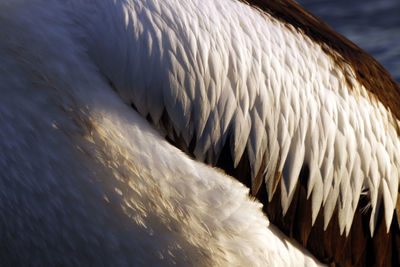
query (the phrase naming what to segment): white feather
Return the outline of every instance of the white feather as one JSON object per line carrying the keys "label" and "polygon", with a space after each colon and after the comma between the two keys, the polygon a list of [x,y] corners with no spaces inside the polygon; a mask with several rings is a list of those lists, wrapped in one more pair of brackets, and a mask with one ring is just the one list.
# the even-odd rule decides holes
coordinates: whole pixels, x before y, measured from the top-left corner
{"label": "white feather", "polygon": [[[349,65],[342,66],[352,75],[351,88],[333,59],[324,52],[320,46],[292,27],[281,23],[272,17],[238,1],[169,1],[144,0],[132,2],[120,2],[106,15],[97,11],[107,4],[100,4],[86,12],[77,12],[78,21],[82,21],[86,32],[99,32],[92,39],[88,38],[89,51],[100,70],[111,80],[120,80],[120,73],[125,73],[125,82],[115,87],[125,101],[144,107],[140,102],[144,99],[152,99],[156,105],[146,104],[147,110],[138,110],[145,116],[148,112],[155,118],[160,112],[160,102],[166,108],[172,120],[174,129],[188,141],[194,137],[197,141],[195,151],[196,159],[206,159],[219,154],[225,140],[230,143],[236,166],[245,150],[251,160],[252,176],[258,173],[262,158],[267,151],[266,182],[268,192],[272,192],[272,180],[276,171],[283,173],[282,194],[283,209],[288,210],[301,167],[308,164],[311,176],[308,185],[308,193],[312,199],[313,222],[323,206],[326,226],[334,210],[338,205],[341,231],[350,228],[357,201],[361,190],[367,191],[374,216],[380,207],[381,197],[384,198],[386,225],[390,224],[397,195],[400,143],[395,127],[398,122],[391,119],[390,111],[367,93],[366,89],[357,81]],[[113,31],[104,39],[104,28],[98,26],[102,20],[115,20],[120,17],[118,5],[122,5],[129,16],[127,23],[120,26],[126,32],[120,37],[121,29]],[[153,75],[150,84],[132,83],[129,77],[145,77],[150,71]],[[128,61],[141,65],[137,68],[125,65],[118,55],[122,51],[128,51]],[[151,45],[163,48],[160,54],[144,52],[151,41]],[[387,190],[380,186],[383,178],[393,186]],[[120,50],[114,43],[116,39],[125,48]],[[117,56],[108,54],[111,45]],[[355,192],[348,192],[348,185],[353,185]],[[371,218],[371,232],[375,226],[375,219]],[[87,13],[100,14],[88,17]],[[227,139],[228,133],[234,137]],[[163,88],[158,91],[153,88]]]}
{"label": "white feather", "polygon": [[[0,88],[2,95],[0,102],[0,166],[2,170],[0,197],[1,216],[0,225],[5,230],[2,240],[7,248],[0,252],[1,263],[8,265],[107,265],[120,266],[169,265],[192,266],[215,265],[238,266],[293,265],[316,266],[320,264],[273,227],[263,215],[259,204],[249,199],[247,190],[241,184],[217,170],[194,161],[168,143],[143,119],[116,94],[96,66],[101,60],[95,61],[87,53],[86,42],[88,37],[75,19],[73,10],[63,1],[16,1],[1,2],[0,24]],[[178,90],[176,98],[181,100],[185,92]],[[148,103],[142,103],[141,109],[149,108]],[[125,16],[132,16],[131,12],[125,11]],[[112,82],[117,89],[120,84]]]}
{"label": "white feather", "polygon": [[[1,15],[2,90],[2,99],[13,99],[3,105],[1,112],[2,125],[7,125],[0,133],[5,139],[1,160],[13,179],[29,172],[23,189],[50,192],[53,186],[66,187],[71,196],[75,194],[85,209],[76,211],[81,214],[98,202],[96,197],[86,206],[82,204],[83,196],[98,193],[87,184],[77,194],[68,183],[76,184],[83,175],[96,182],[99,165],[112,177],[136,177],[143,180],[159,178],[161,174],[153,166],[163,161],[166,180],[180,171],[167,163],[170,155],[175,155],[173,162],[182,162],[182,168],[196,164],[162,142],[161,147],[140,155],[140,140],[147,144],[161,142],[161,138],[152,132],[145,138],[139,130],[145,123],[128,118],[126,104],[133,103],[142,116],[151,115],[156,127],[161,128],[160,119],[165,109],[173,122],[169,129],[159,129],[173,138],[173,131],[182,136],[188,144],[193,137],[197,141],[194,155],[199,159],[216,160],[225,141],[229,141],[236,166],[245,150],[249,157],[253,177],[260,169],[262,157],[266,155],[266,184],[270,193],[275,170],[284,174],[281,186],[283,211],[288,210],[302,165],[309,164],[310,176],[307,191],[312,200],[313,222],[322,206],[326,227],[335,208],[339,207],[339,229],[348,233],[361,191],[367,191],[371,207],[370,229],[372,235],[383,199],[386,226],[390,225],[397,197],[400,144],[396,129],[399,123],[391,118],[391,113],[353,77],[351,89],[334,61],[320,46],[293,28],[239,1],[223,0],[198,0],[176,1],[143,0],[99,1],[15,0],[0,3]],[[129,213],[137,225],[146,225],[147,221],[134,215],[126,194],[141,194],[134,188],[124,189],[117,186],[107,199]],[[215,170],[196,166],[182,171],[182,176],[208,183],[204,177],[214,176]],[[97,161],[86,166],[75,158],[71,147],[80,147],[80,143],[93,142],[84,151]],[[27,227],[23,218],[29,212],[30,198],[23,199],[22,212],[12,217]],[[169,186],[166,195],[183,196],[188,189],[196,197],[194,189]],[[60,198],[49,204],[50,213],[63,206],[64,196],[60,191]],[[93,133],[76,127],[73,122],[89,122],[89,127],[97,127]],[[35,186],[38,170],[48,170],[43,182]],[[5,199],[15,206],[20,202],[13,190]],[[139,162],[137,172],[130,167],[133,154]],[[223,175],[220,182],[241,188]],[[184,206],[177,206],[177,214],[189,214]],[[101,98],[114,100],[118,113],[111,113],[114,106]],[[221,207],[232,205],[225,197],[220,199]],[[210,225],[198,227],[202,234],[210,231]],[[174,231],[174,223],[166,225],[168,234]],[[94,229],[87,238],[96,243]],[[54,153],[59,144],[64,158]],[[50,129],[62,129],[53,138]],[[110,247],[119,242],[107,237]],[[37,161],[29,150],[32,142]],[[156,207],[157,212],[174,206]],[[350,66],[344,65],[345,70],[354,75]],[[109,92],[114,89],[122,101]],[[241,199],[232,193],[232,202]],[[140,229],[145,236],[152,231]],[[235,257],[227,252],[225,260]],[[115,127],[112,133],[104,125]],[[76,231],[77,224],[66,230]],[[48,117],[37,115],[48,112]],[[229,186],[222,191],[231,192]],[[126,129],[120,119],[127,123]],[[143,210],[139,205],[134,210]],[[112,89],[106,81],[113,83]]]}

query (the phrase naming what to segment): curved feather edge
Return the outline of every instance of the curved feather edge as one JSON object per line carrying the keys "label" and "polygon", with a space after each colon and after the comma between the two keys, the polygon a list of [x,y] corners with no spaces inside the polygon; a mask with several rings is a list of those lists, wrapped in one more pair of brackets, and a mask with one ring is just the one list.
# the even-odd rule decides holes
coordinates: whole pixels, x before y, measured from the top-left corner
{"label": "curved feather edge", "polygon": [[[315,176],[308,179],[307,192],[312,202],[311,220],[318,224],[318,214],[323,213],[326,229],[338,225],[338,234],[352,227],[353,219],[362,208],[370,216],[368,226],[371,236],[375,231],[388,232],[392,223],[394,204],[398,198],[399,128],[398,121],[400,110],[394,99],[399,99],[399,87],[380,65],[353,44],[332,32],[311,15],[302,11],[290,1],[249,1],[258,4],[259,9],[232,1],[190,1],[177,3],[170,1],[105,1],[98,3],[83,0],[69,2],[73,9],[65,11],[75,19],[70,23],[85,51],[106,80],[110,81],[125,104],[132,105],[171,140],[183,140],[179,146],[203,161],[213,164],[220,161],[221,149],[228,145],[235,166],[239,168],[248,164],[247,175],[259,184],[258,177],[264,178],[269,201],[280,194],[280,206],[290,214],[291,207],[295,205],[296,191],[303,182],[297,176],[299,165],[291,165],[290,147],[308,138],[317,143],[315,147],[305,147],[303,167],[308,167]],[[344,173],[351,174],[350,183],[359,195],[346,194],[347,179],[339,178]],[[265,123],[265,135],[258,133],[259,128],[254,126],[256,115]],[[250,149],[250,144],[264,143],[265,148]],[[380,223],[382,211],[386,222],[386,228],[382,228]],[[257,169],[260,154],[267,160]],[[344,163],[341,153],[353,153]],[[306,132],[298,135],[299,126]],[[250,139],[266,137],[266,141]],[[293,17],[292,9],[299,13]],[[338,216],[338,221],[329,220]],[[263,155],[257,151],[267,151]],[[249,184],[254,190],[258,187]],[[282,11],[288,12],[286,18]],[[388,191],[386,183],[391,184]]]}
{"label": "curved feather edge", "polygon": [[[122,99],[135,105],[143,116],[149,114],[158,128],[159,108],[141,104],[141,98],[131,96],[132,92],[139,96],[149,94],[145,98],[164,105],[173,131],[166,131],[170,139],[174,135],[182,136],[187,146],[195,139],[195,158],[215,163],[223,145],[219,140],[223,137],[230,145],[232,159],[236,168],[244,154],[250,159],[250,174],[253,180],[259,172],[261,151],[269,151],[266,170],[267,192],[274,192],[276,174],[282,174],[284,183],[281,183],[283,210],[287,210],[291,203],[303,156],[302,142],[312,142],[317,144],[304,148],[303,166],[312,164],[310,182],[307,190],[312,200],[312,222],[323,207],[326,228],[334,211],[338,206],[341,232],[350,228],[359,196],[347,194],[348,185],[354,185],[356,192],[367,191],[372,209],[370,224],[371,235],[375,227],[381,201],[384,197],[385,219],[392,219],[394,205],[389,205],[397,200],[397,191],[380,186],[382,177],[398,186],[397,172],[400,149],[398,134],[398,113],[389,102],[379,95],[380,87],[360,78],[360,74],[347,54],[340,55],[334,46],[327,42],[315,42],[315,36],[310,37],[305,34],[301,25],[296,28],[271,15],[268,7],[262,11],[236,1],[191,1],[172,6],[171,2],[151,1],[152,5],[145,5],[146,1],[138,1],[129,5],[122,2],[108,8],[110,14],[99,14],[87,17],[86,12],[77,12],[78,20],[87,22],[82,26],[88,33],[99,32],[88,37],[88,50],[99,68],[114,84]],[[121,16],[120,8],[129,16],[125,25],[112,24],[119,29],[109,31],[118,33],[124,31],[123,35],[104,37],[98,25],[106,19],[112,20]],[[398,94],[398,85],[392,83],[392,78],[371,59],[367,58],[367,62],[387,79],[387,91]],[[127,65],[117,57],[104,53],[111,47],[117,53],[127,51],[124,55],[133,66]],[[161,54],[147,53],[145,48],[150,44],[150,38],[152,44],[163,44]],[[131,77],[141,77],[150,70],[154,76],[147,85]],[[152,84],[153,79],[162,85],[162,93],[146,89],[158,87]],[[346,40],[345,45],[364,57],[364,53]],[[256,124],[259,116],[265,124],[265,135]],[[99,10],[103,4],[97,6],[86,6],[87,10]],[[264,148],[255,149],[254,144],[264,144]],[[388,160],[385,164],[380,159],[383,153]],[[350,180],[340,179],[341,175],[348,175]],[[120,80],[121,69],[126,76]],[[223,15],[219,10],[230,10]],[[359,167],[356,162],[358,158],[362,161]],[[136,62],[134,58],[146,58]],[[228,109],[226,114],[218,111]],[[261,113],[251,113],[255,109]],[[167,34],[154,34],[159,31]],[[132,68],[138,72],[131,73]]]}

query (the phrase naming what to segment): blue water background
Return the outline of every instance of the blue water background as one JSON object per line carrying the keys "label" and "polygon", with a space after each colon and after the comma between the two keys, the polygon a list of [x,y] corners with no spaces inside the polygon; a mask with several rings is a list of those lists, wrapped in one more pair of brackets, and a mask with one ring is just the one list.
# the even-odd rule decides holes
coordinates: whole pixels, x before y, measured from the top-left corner
{"label": "blue water background", "polygon": [[328,24],[338,32],[345,36],[370,54],[382,64],[392,75],[400,83],[400,0],[297,0],[298,3]]}

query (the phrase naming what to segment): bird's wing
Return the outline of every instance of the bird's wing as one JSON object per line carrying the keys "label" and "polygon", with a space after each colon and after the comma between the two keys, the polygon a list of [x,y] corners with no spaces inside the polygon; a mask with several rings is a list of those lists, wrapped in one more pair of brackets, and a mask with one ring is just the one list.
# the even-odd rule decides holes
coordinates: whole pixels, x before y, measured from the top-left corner
{"label": "bird's wing", "polygon": [[[295,235],[295,220],[301,220],[308,233],[301,227],[300,238],[306,244],[315,222],[334,236],[349,235],[356,217],[372,236],[379,225],[383,234],[390,229],[397,200],[399,180],[400,148],[398,120],[400,112],[394,100],[399,96],[399,87],[385,70],[372,58],[290,1],[249,1],[253,6],[237,1],[209,1],[180,2],[168,1],[147,1],[104,3],[90,7],[76,16],[85,21],[86,40],[89,54],[123,100],[152,122],[171,142],[197,159],[222,168],[251,187],[252,193],[265,201],[279,202],[279,205],[268,205],[267,211],[271,217],[281,217],[277,212],[290,213],[288,234]],[[101,21],[108,21],[108,28],[98,27]],[[358,228],[364,236],[367,231]],[[381,212],[385,223],[381,223]]]}

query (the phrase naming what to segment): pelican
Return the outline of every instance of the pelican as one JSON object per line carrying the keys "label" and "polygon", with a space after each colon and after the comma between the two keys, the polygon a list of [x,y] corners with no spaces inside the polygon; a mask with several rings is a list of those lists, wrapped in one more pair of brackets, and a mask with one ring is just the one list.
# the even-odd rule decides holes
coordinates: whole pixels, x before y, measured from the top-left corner
{"label": "pelican", "polygon": [[377,61],[291,0],[101,0],[1,0],[0,5],[0,216],[1,236],[0,263],[6,266],[151,266],[155,265],[202,266],[257,266],[384,265],[399,264],[399,207],[398,198],[400,167],[399,86]]}

